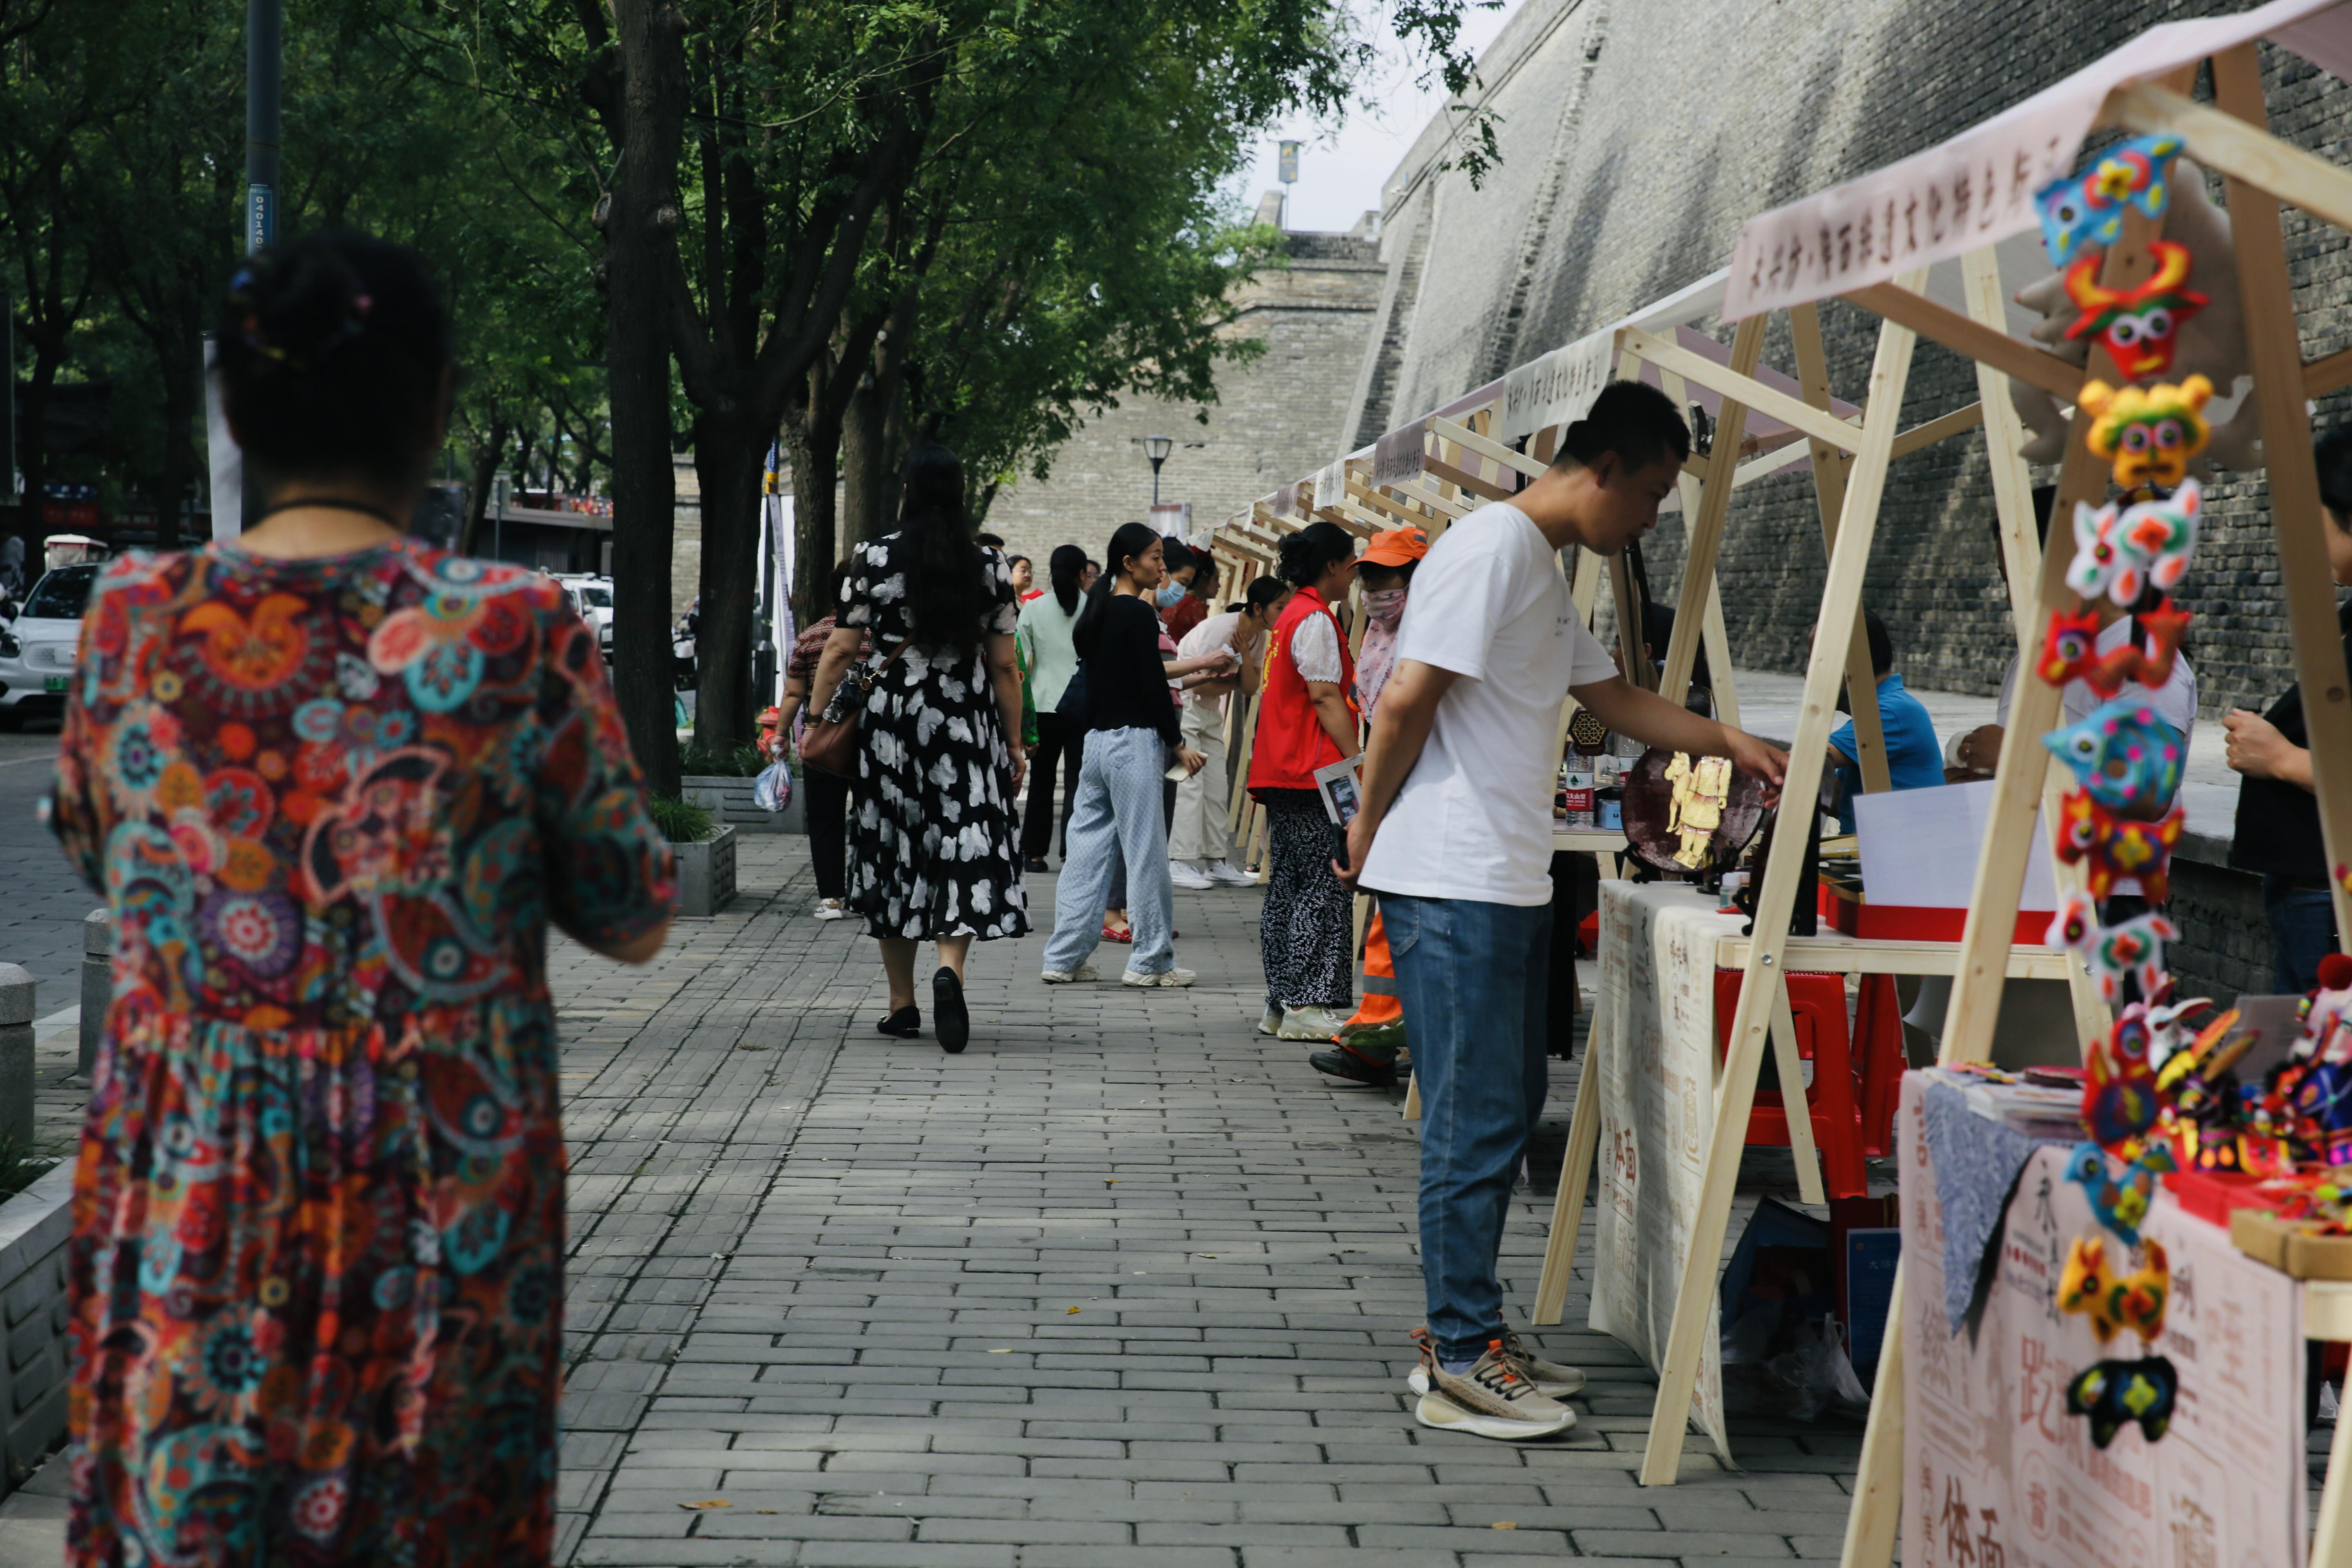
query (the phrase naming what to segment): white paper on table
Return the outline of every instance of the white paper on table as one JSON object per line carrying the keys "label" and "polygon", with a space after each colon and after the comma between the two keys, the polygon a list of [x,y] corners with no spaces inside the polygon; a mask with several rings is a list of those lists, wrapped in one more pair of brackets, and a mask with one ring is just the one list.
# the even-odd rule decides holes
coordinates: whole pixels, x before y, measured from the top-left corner
{"label": "white paper on table", "polygon": [[[1991,815],[1995,784],[1989,780],[1921,789],[1863,794],[1853,798],[1865,898],[1874,905],[1967,910],[1972,895],[1980,850]],[[2034,822],[2021,907],[2023,910],[2053,911],[2057,897],[2048,838],[2038,815]]]}

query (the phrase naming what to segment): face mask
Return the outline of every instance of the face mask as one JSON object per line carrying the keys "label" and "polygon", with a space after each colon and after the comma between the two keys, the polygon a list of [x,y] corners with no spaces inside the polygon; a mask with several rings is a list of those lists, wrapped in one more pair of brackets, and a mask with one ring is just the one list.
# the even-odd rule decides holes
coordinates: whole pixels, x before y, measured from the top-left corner
{"label": "face mask", "polygon": [[1369,593],[1362,595],[1362,602],[1368,613],[1375,622],[1384,626],[1392,625],[1401,616],[1406,596],[1406,589],[1400,588]]}
{"label": "face mask", "polygon": [[1186,592],[1183,585],[1171,580],[1162,584],[1155,593],[1155,604],[1161,609],[1172,608],[1180,603]]}

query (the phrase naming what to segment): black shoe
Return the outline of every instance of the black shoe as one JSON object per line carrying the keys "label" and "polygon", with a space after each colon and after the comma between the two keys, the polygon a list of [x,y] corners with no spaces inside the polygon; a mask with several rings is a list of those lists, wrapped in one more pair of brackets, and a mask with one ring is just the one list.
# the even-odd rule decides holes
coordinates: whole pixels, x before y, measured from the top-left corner
{"label": "black shoe", "polygon": [[1370,1059],[1343,1047],[1311,1053],[1308,1058],[1310,1066],[1327,1075],[1372,1087],[1392,1088],[1398,1080],[1394,1068]]}
{"label": "black shoe", "polygon": [[891,1013],[877,1022],[877,1028],[882,1035],[903,1038],[919,1037],[920,1033],[920,1015],[919,1007],[910,1005]]}
{"label": "black shoe", "polygon": [[1046,860],[1041,857],[1028,857],[1024,863],[1024,871],[1030,873],[1047,873],[1050,869]]}
{"label": "black shoe", "polygon": [[952,969],[941,965],[933,979],[935,1031],[939,1043],[948,1054],[961,1054],[968,1044],[970,1023],[960,979]]}

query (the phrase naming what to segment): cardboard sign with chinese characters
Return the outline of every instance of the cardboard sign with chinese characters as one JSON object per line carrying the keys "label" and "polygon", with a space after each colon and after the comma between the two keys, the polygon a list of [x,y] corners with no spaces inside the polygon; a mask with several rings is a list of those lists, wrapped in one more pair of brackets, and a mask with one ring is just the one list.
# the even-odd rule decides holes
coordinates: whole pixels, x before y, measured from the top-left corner
{"label": "cardboard sign with chinese characters", "polygon": [[[2236,1252],[2225,1233],[2159,1196],[2140,1233],[2168,1249],[2173,1291],[2161,1332],[2147,1346],[2128,1328],[2102,1348],[2086,1316],[2059,1311],[2056,1289],[2076,1236],[2104,1234],[2110,1254],[2138,1268],[2141,1256],[2098,1226],[2084,1187],[2064,1178],[2065,1147],[2047,1145],[2028,1160],[2008,1206],[1979,1331],[1952,1333],[1945,1314],[1941,1215],[1924,1126],[1922,1079],[1906,1077],[1899,1120],[1906,1375],[1902,1560],[1907,1568],[2300,1568],[2305,1557],[2305,1470],[2300,1302],[2294,1282]],[[2178,1371],[2179,1389],[2168,1432],[2151,1444],[2137,1425],[2125,1425],[2103,1451],[2093,1445],[2088,1420],[2067,1412],[2066,1384],[2094,1362],[2165,1356]]]}
{"label": "cardboard sign with chinese characters", "polygon": [[[1715,948],[1719,935],[1738,933],[1741,917],[1717,913],[1715,900],[1685,884],[1604,880],[1601,886],[1601,998],[1592,1030],[1599,1056],[1601,1130],[1590,1326],[1618,1337],[1656,1369],[1666,1347],[1684,1263],[1696,1228],[1717,1089],[1714,1004]],[[1697,1419],[1726,1458],[1730,1458],[1724,1416],[1717,1306],[1712,1293],[1696,1401]]]}

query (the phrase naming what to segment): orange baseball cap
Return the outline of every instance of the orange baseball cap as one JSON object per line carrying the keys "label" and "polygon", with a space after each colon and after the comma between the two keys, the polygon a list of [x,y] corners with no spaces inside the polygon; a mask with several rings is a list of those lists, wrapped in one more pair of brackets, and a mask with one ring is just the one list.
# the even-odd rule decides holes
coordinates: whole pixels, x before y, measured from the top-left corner
{"label": "orange baseball cap", "polygon": [[1359,563],[1390,567],[1399,567],[1423,559],[1430,548],[1425,532],[1418,528],[1402,526],[1376,533]]}

